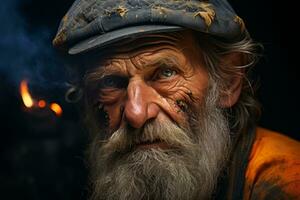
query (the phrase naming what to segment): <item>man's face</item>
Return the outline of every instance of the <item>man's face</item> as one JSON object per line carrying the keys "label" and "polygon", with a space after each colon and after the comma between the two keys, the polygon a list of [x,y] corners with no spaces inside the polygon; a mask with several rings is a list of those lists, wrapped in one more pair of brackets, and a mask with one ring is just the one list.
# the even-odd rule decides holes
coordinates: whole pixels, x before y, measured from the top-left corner
{"label": "man's face", "polygon": [[226,157],[229,131],[227,123],[217,105],[218,93],[215,85],[209,77],[202,55],[202,51],[198,46],[190,31],[176,35],[157,35],[144,39],[139,39],[130,46],[126,45],[121,47],[117,53],[101,62],[99,66],[89,71],[85,77],[86,83],[89,115],[88,122],[92,128],[93,140],[90,151],[91,175],[93,187],[92,199],[192,199],[202,197],[207,197],[212,193],[217,177]]}
{"label": "man's face", "polygon": [[114,131],[129,124],[132,128],[142,128],[147,121],[154,120],[161,123],[169,121],[176,123],[181,126],[186,127],[188,117],[187,106],[199,107],[203,102],[208,86],[208,74],[201,57],[201,50],[196,48],[193,44],[193,37],[191,36],[183,41],[169,42],[165,41],[161,38],[160,44],[150,46],[120,54],[106,60],[94,71],[97,72],[88,74],[90,81],[89,85],[98,85],[97,91],[92,91],[98,94],[94,100],[95,105],[100,106],[107,114],[109,118],[107,123],[109,130]]}

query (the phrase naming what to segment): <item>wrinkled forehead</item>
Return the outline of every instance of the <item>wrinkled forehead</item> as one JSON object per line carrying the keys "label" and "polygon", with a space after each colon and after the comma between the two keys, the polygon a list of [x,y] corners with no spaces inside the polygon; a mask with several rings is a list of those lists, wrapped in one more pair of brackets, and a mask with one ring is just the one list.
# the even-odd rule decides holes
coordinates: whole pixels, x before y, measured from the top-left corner
{"label": "wrinkled forehead", "polygon": [[198,45],[192,31],[181,31],[179,32],[168,33],[162,34],[154,34],[144,35],[143,37],[135,38],[127,38],[122,41],[112,45],[98,52],[95,52],[86,57],[86,67],[89,69],[101,66],[105,66],[109,65],[117,60],[126,60],[130,59],[141,63],[139,64],[145,64],[152,61],[163,58],[168,58],[168,60],[172,60],[181,59],[187,57],[191,58],[198,55],[191,55],[199,53],[198,49]]}

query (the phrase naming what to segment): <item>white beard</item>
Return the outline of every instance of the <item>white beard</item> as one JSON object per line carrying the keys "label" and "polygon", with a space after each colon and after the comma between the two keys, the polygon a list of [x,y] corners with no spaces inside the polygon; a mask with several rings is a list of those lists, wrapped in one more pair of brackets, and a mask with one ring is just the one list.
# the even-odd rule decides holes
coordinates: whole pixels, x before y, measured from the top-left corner
{"label": "white beard", "polygon": [[[189,117],[190,126],[189,130],[184,130],[171,122],[162,124],[155,122],[149,123],[141,130],[132,132],[127,129],[120,129],[113,134],[106,142],[101,143],[96,136],[90,147],[91,180],[91,200],[101,199],[132,200],[144,199],[171,200],[178,199],[182,200],[195,199],[209,199],[214,191],[219,175],[225,164],[230,150],[230,132],[227,120],[224,117],[221,110],[216,107],[216,97],[212,91],[206,99],[205,104],[201,110],[194,116]],[[138,140],[158,138],[166,143],[173,148],[167,149],[156,148],[142,149],[138,149],[131,148]]]}

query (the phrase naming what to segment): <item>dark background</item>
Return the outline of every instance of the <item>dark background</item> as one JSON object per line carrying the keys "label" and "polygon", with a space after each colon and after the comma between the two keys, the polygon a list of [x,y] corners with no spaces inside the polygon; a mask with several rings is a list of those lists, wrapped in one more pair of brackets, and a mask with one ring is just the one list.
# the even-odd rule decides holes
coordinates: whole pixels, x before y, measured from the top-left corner
{"label": "dark background", "polygon": [[[62,63],[56,59],[55,53],[51,48],[51,41],[55,33],[61,18],[73,2],[72,0],[2,0],[0,10],[0,31],[1,35],[0,44],[0,102],[1,110],[0,121],[1,125],[0,154],[0,189],[1,199],[65,199],[85,199],[87,191],[86,184],[86,167],[84,161],[84,152],[87,142],[86,136],[79,122],[79,114],[75,106],[67,103],[63,100],[63,95],[66,90],[65,77]],[[231,0],[233,6],[237,12],[245,21],[248,29],[254,39],[265,46],[264,56],[254,70],[255,79],[259,80],[260,86],[258,97],[263,107],[263,114],[259,123],[261,126],[284,133],[289,136],[299,140],[300,136],[299,117],[299,85],[298,70],[296,65],[298,58],[296,54],[300,51],[292,50],[299,41],[299,34],[295,30],[298,23],[296,15],[291,4],[287,5],[270,0]],[[29,110],[24,108],[18,90],[20,81],[25,78],[29,81],[29,85],[32,95],[38,99],[43,98],[50,102],[58,102],[64,110],[62,117],[57,117],[49,109],[37,110]]]}

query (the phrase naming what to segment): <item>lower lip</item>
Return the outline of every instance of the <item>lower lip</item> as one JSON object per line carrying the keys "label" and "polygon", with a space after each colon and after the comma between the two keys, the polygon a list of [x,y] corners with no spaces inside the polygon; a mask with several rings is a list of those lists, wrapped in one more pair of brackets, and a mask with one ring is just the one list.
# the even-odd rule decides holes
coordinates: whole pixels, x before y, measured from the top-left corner
{"label": "lower lip", "polygon": [[156,148],[164,149],[168,149],[170,148],[168,144],[164,142],[154,142],[156,143],[151,143],[139,144],[138,143],[137,148],[145,149]]}

